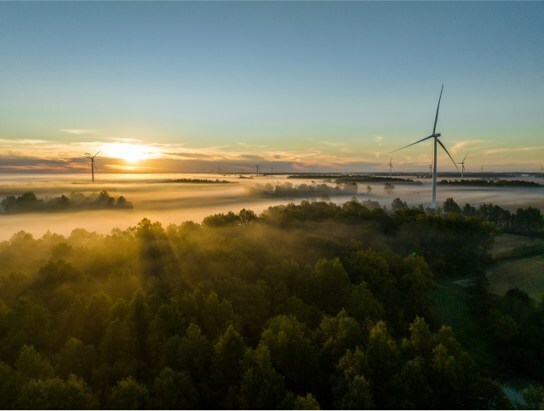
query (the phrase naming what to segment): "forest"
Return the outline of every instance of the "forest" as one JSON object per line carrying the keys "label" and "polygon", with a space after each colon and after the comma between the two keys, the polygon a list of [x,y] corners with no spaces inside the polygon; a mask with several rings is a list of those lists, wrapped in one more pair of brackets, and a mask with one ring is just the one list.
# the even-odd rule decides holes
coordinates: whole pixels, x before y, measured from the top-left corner
{"label": "forest", "polygon": [[[341,205],[321,201],[275,206],[258,215],[250,210],[208,216],[199,224],[190,221],[166,226],[143,218],[137,226],[103,235],[76,228],[68,237],[49,232],[39,239],[21,231],[0,245],[0,406],[7,409],[211,409],[369,409],[495,409],[512,407],[498,382],[507,370],[542,380],[544,321],[544,301],[534,302],[521,290],[512,289],[504,297],[493,297],[486,290],[485,270],[494,236],[503,228],[505,215],[492,205],[461,208],[450,198],[438,212],[408,206],[397,198],[388,210],[371,201],[361,202],[354,199]],[[495,361],[485,367],[458,342],[452,328],[438,322],[430,295],[440,279],[470,276],[476,279],[470,287],[472,312],[488,335]],[[542,214],[521,209],[507,221],[538,236],[542,229]],[[526,396],[535,407],[544,402],[544,391],[536,385]]]}

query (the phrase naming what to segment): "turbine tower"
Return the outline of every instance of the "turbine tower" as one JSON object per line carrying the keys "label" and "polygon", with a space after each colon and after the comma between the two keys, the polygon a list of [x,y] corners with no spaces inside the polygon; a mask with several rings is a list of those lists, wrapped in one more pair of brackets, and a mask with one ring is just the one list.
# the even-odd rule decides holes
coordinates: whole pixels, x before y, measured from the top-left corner
{"label": "turbine tower", "polygon": [[469,153],[468,151],[467,153],[461,162],[460,162],[456,164],[460,164],[462,166],[461,171],[461,178],[465,177],[464,176],[465,166],[465,161]]}
{"label": "turbine tower", "polygon": [[437,143],[441,146],[448,155],[458,171],[457,165],[448,151],[441,141],[437,138],[441,136],[441,134],[436,132],[436,128],[439,110],[441,98],[443,90],[443,84],[442,86],[437,107],[433,129],[433,131],[431,135],[424,138],[415,142],[400,148],[391,153],[394,153],[408,147],[419,143],[427,140],[433,138],[434,143],[433,156],[433,181],[432,204],[432,208],[436,210],[436,189],[437,167]]}
{"label": "turbine tower", "polygon": [[389,177],[391,177],[392,173],[393,164],[392,163],[392,157],[391,155],[390,161],[388,165],[389,165]]}
{"label": "turbine tower", "polygon": [[93,184],[94,183],[94,179],[95,163],[95,157],[99,154],[101,150],[97,151],[94,156],[85,156],[85,158],[87,158],[91,160],[92,180]]}

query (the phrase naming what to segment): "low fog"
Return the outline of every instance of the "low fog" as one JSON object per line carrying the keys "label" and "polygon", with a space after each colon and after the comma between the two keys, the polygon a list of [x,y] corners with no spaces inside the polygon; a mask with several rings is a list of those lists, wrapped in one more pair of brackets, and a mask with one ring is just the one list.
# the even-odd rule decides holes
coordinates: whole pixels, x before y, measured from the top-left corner
{"label": "low fog", "polygon": [[[304,200],[342,203],[354,197],[361,201],[368,199],[377,201],[383,206],[389,207],[392,201],[397,197],[411,205],[430,206],[432,184],[430,179],[417,179],[421,184],[395,184],[393,189],[386,191],[383,183],[359,183],[356,189],[320,179],[289,179],[283,175],[270,175],[248,176],[207,174],[131,175],[99,174],[95,183],[89,183],[87,175],[27,175],[5,175],[0,178],[0,201],[9,196],[18,196],[26,192],[34,192],[38,198],[47,199],[76,192],[88,195],[106,190],[113,197],[123,196],[133,204],[133,209],[43,212],[31,213],[0,214],[0,240],[9,239],[15,232],[26,231],[38,237],[49,231],[68,236],[75,227],[107,234],[114,228],[124,229],[135,225],[144,218],[160,222],[164,225],[190,220],[196,222],[211,214],[250,209],[258,214],[270,206],[290,202],[299,203]],[[532,206],[544,210],[544,188],[500,187],[454,187],[438,186],[437,200],[440,205],[446,198],[451,197],[461,206],[468,202],[472,204],[493,203],[513,211],[520,207]],[[209,180],[205,183],[193,182],[174,182],[181,179]]]}

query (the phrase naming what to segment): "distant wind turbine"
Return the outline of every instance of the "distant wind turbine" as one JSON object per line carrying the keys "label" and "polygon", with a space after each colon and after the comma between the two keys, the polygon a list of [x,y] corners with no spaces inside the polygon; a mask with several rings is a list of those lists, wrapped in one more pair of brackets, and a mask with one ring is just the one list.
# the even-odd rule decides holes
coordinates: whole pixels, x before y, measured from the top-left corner
{"label": "distant wind turbine", "polygon": [[390,161],[388,165],[389,165],[389,176],[391,177],[393,165],[392,162],[392,157],[391,155]]}
{"label": "distant wind turbine", "polygon": [[433,173],[433,181],[432,204],[432,208],[436,209],[436,188],[437,166],[437,143],[441,146],[448,155],[455,166],[457,170],[458,169],[457,165],[448,151],[441,141],[437,138],[441,136],[441,134],[436,132],[436,128],[439,110],[440,103],[443,90],[443,84],[442,86],[438,102],[436,114],[432,134],[422,139],[408,145],[400,148],[392,152],[393,153],[401,150],[408,147],[419,143],[429,139],[433,138],[434,142],[434,150]]}
{"label": "distant wind turbine", "polygon": [[90,159],[91,161],[92,179],[93,184],[94,182],[95,162],[95,157],[102,151],[100,150],[97,152],[96,152],[94,156],[90,156],[90,155],[84,157]]}
{"label": "distant wind turbine", "polygon": [[461,178],[465,177],[464,176],[465,166],[465,161],[469,153],[468,151],[467,153],[461,162],[460,162],[456,164],[460,164],[462,166],[461,171]]}
{"label": "distant wind turbine", "polygon": [[256,174],[258,175],[259,174],[260,164],[256,164],[258,165],[255,165],[256,169]]}
{"label": "distant wind turbine", "polygon": [[541,178],[544,177],[544,168],[542,164],[540,165],[541,173]]}

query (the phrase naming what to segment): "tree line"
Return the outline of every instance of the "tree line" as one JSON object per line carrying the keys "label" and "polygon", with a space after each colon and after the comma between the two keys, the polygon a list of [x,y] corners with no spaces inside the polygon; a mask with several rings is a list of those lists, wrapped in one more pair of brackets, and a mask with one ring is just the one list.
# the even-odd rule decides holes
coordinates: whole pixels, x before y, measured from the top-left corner
{"label": "tree line", "polygon": [[8,214],[13,213],[35,212],[60,211],[98,209],[121,209],[132,208],[132,203],[126,200],[125,196],[113,197],[106,191],[102,191],[98,193],[86,195],[78,192],[73,192],[68,196],[64,195],[48,198],[38,198],[34,192],[27,192],[17,196],[11,195],[4,198],[0,203],[4,213]]}

